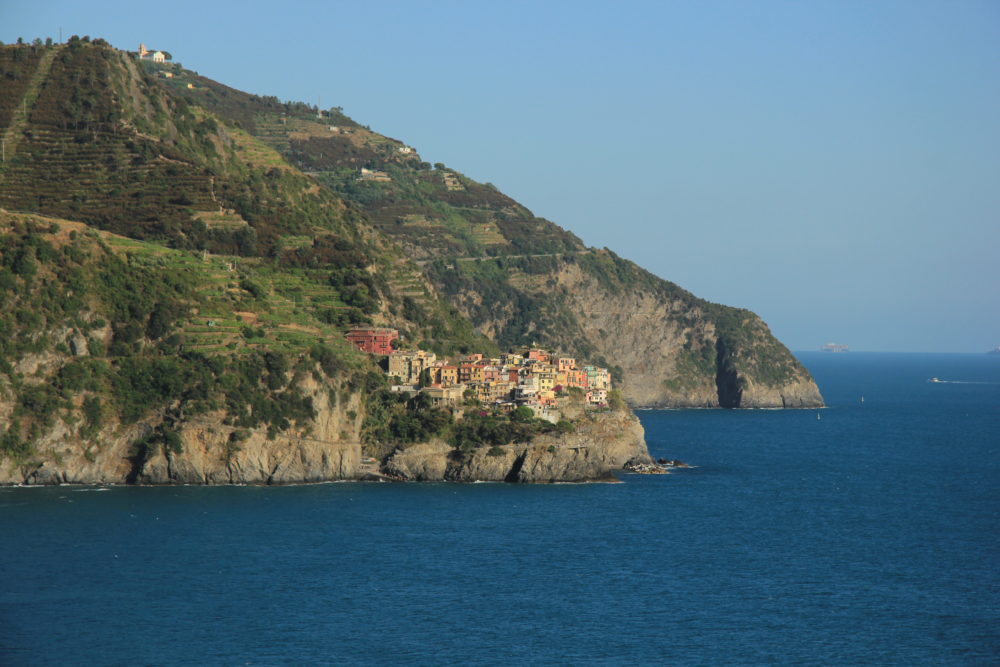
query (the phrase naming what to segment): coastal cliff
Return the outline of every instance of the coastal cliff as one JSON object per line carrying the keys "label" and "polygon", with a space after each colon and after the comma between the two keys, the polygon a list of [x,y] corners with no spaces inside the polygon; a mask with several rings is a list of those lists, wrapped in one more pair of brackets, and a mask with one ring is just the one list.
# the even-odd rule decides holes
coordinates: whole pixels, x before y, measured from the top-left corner
{"label": "coastal cliff", "polygon": [[512,444],[490,449],[479,448],[467,454],[457,451],[445,442],[437,441],[412,445],[393,454],[384,465],[385,472],[399,478],[417,481],[496,481],[537,483],[558,482],[577,482],[607,479],[629,462],[651,463],[645,442],[643,429],[637,418],[626,409],[588,416],[577,421],[576,432],[568,434],[539,436],[529,444]]}
{"label": "coastal cliff", "polygon": [[[73,419],[60,420],[33,442],[31,452],[21,456],[6,456],[0,451],[0,484],[220,484],[283,484],[355,479],[363,474],[359,411],[364,409],[359,395],[352,395],[344,404],[332,405],[329,397],[336,394],[337,384],[306,378],[294,389],[313,406],[313,416],[278,434],[265,428],[244,428],[232,425],[225,412],[217,411],[165,423],[171,409],[154,411],[132,425],[113,420],[97,432],[83,432],[85,424]],[[12,405],[0,401],[0,411],[10,414]]]}
{"label": "coastal cliff", "polygon": [[241,443],[238,451],[232,451],[227,435],[231,431],[220,424],[215,426],[200,425],[181,428],[181,448],[177,452],[159,449],[138,461],[134,444],[152,431],[147,424],[126,430],[102,440],[100,445],[86,449],[69,446],[47,449],[41,443],[31,460],[20,462],[0,459],[0,484],[44,485],[49,484],[128,484],[149,485],[286,484],[355,479],[359,476],[360,445],[356,443],[319,442],[312,439],[281,435],[269,441],[264,433],[256,433]]}
{"label": "coastal cliff", "polygon": [[[99,231],[81,223],[0,211],[0,281],[10,289],[0,293],[0,441],[0,484],[118,483],[141,484],[270,484],[362,479],[386,473],[396,478],[515,481],[578,481],[605,477],[630,459],[647,460],[640,424],[620,403],[607,412],[587,408],[582,394],[561,399],[560,424],[520,416],[517,425],[499,414],[479,426],[508,428],[513,444],[491,437],[492,451],[475,439],[455,440],[464,416],[388,390],[385,370],[343,338],[338,328],[283,299],[276,280],[289,281],[290,274],[272,274]],[[443,470],[439,476],[405,471],[421,448],[432,444],[439,460],[419,464]],[[337,292],[313,284],[320,297],[333,300]],[[452,448],[434,438],[452,438]]]}
{"label": "coastal cliff", "polygon": [[[451,357],[542,345],[587,365],[605,368],[633,407],[814,407],[823,403],[813,379],[755,314],[707,302],[604,249],[588,248],[570,232],[540,218],[489,184],[478,183],[443,165],[430,166],[411,147],[373,132],[342,113],[238,92],[175,65],[149,63],[98,40],[72,38],[65,44],[0,46],[0,127],[7,142],[0,182],[0,483],[275,483],[351,479],[385,471],[402,478],[550,480],[597,478],[646,451],[632,425],[621,422],[621,437],[594,431],[582,417],[575,435],[538,422],[517,425],[519,445],[496,439],[493,451],[441,449],[457,422],[389,393],[385,371],[345,339],[346,330],[361,326],[392,327],[408,347]],[[630,419],[608,412],[600,420]]]}
{"label": "coastal cliff", "polygon": [[510,444],[492,448],[480,447],[462,451],[440,439],[400,446],[381,463],[365,456],[355,409],[363,407],[357,403],[336,407],[325,403],[326,392],[319,384],[305,388],[316,402],[316,417],[292,432],[269,437],[265,430],[248,432],[223,423],[222,415],[205,415],[190,423],[175,425],[177,437],[175,446],[136,447],[147,441],[158,425],[148,422],[107,428],[90,441],[82,443],[63,424],[37,441],[32,458],[20,460],[0,456],[0,484],[46,485],[63,484],[133,484],[146,485],[289,484],[388,478],[403,481],[484,481],[526,483],[578,482],[608,479],[627,463],[650,463],[641,423],[625,409],[579,415],[574,433],[538,436],[530,443]]}

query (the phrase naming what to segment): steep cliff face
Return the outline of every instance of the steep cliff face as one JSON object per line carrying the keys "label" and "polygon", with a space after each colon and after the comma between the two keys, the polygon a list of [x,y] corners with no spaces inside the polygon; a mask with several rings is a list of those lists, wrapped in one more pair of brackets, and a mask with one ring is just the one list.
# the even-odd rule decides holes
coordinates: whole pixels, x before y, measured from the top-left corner
{"label": "steep cliff face", "polygon": [[165,448],[156,449],[145,461],[133,458],[129,481],[141,484],[285,484],[358,479],[363,473],[359,410],[364,410],[358,397],[353,395],[347,404],[330,405],[328,387],[309,378],[298,388],[312,402],[316,412],[313,419],[287,432],[270,436],[265,430],[243,431],[244,439],[234,440],[233,435],[241,430],[223,423],[221,416],[210,415],[184,425],[179,431],[182,446],[180,452],[172,452]]}
{"label": "steep cliff face", "polygon": [[428,266],[429,274],[455,306],[483,332],[505,344],[536,342],[569,351],[612,368],[628,402],[635,407],[723,407],[727,408],[812,407],[823,405],[822,397],[807,370],[774,338],[760,318],[750,312],[709,303],[603,250],[541,259],[505,258],[450,264],[438,261]]}
{"label": "steep cliff face", "polygon": [[622,410],[592,416],[578,421],[576,432],[568,434],[539,436],[530,444],[511,444],[492,450],[481,448],[465,454],[440,441],[412,445],[393,454],[384,465],[385,472],[405,479],[419,481],[497,481],[535,483],[592,481],[609,478],[614,470],[620,470],[626,462],[650,462],[642,426],[632,413]]}
{"label": "steep cliff face", "polygon": [[65,423],[50,431],[38,441],[32,458],[18,461],[0,456],[0,484],[50,485],[55,484],[140,484],[147,485],[280,484],[369,479],[384,475],[412,481],[488,481],[522,483],[577,482],[608,479],[627,462],[650,462],[642,427],[635,415],[626,410],[578,416],[576,432],[559,435],[542,435],[530,444],[510,444],[491,450],[483,446],[464,453],[441,440],[412,444],[395,452],[381,466],[362,457],[360,402],[336,406],[328,404],[326,387],[319,383],[309,383],[302,389],[317,407],[315,418],[286,433],[269,436],[265,430],[241,430],[225,423],[221,414],[207,415],[174,426],[179,437],[177,448],[157,447],[145,450],[136,446],[153,433],[158,424],[148,421],[126,426],[110,425],[89,442],[80,441]]}
{"label": "steep cliff face", "polygon": [[233,429],[220,422],[204,421],[184,426],[179,429],[181,448],[178,452],[157,449],[147,458],[139,459],[134,445],[152,432],[152,424],[142,424],[101,435],[97,444],[86,447],[60,439],[57,432],[37,443],[35,454],[28,460],[20,462],[0,457],[0,484],[282,484],[356,479],[360,474],[361,445],[356,442],[319,441],[313,438],[282,434],[269,441],[266,432],[255,432],[235,449],[229,439]]}
{"label": "steep cliff face", "polygon": [[[95,433],[82,434],[77,419],[58,419],[32,443],[31,455],[14,457],[0,450],[0,484],[277,484],[356,479],[370,470],[362,464],[361,425],[364,407],[358,395],[350,395],[347,401],[335,405],[330,402],[342,386],[305,377],[295,389],[314,406],[315,415],[278,434],[263,428],[243,428],[232,425],[224,412],[212,412],[170,422],[170,430],[178,439],[171,446],[151,439],[164,424],[165,412],[153,412],[132,425],[113,420]],[[0,410],[9,414],[14,406],[8,401],[0,401]]]}

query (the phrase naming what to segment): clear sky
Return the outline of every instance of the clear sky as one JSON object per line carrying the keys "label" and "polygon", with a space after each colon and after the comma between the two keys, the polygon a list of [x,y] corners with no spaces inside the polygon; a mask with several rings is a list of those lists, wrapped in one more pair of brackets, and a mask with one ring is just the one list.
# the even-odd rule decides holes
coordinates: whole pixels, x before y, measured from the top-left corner
{"label": "clear sky", "polygon": [[609,248],[706,299],[756,310],[791,349],[811,349],[835,340],[860,350],[985,352],[1000,340],[1000,2],[971,0],[684,2],[463,2],[403,0],[372,2],[119,2],[38,0],[0,3],[0,41],[89,34],[133,51],[140,42],[169,52],[186,67],[242,90],[342,108],[359,122],[415,146],[427,162],[443,162],[477,180],[491,182],[539,214],[571,230],[590,245]]}

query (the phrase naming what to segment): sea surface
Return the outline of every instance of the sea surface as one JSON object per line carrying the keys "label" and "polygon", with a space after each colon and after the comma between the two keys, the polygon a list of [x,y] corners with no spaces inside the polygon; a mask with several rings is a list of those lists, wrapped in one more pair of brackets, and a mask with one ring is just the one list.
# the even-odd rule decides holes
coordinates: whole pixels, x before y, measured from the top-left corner
{"label": "sea surface", "polygon": [[345,483],[289,487],[0,489],[0,665],[365,664],[765,664],[994,665],[1000,663],[1000,355],[816,354],[798,355],[817,378],[829,408],[804,411],[640,411],[652,455],[681,459],[697,467],[664,476],[625,475],[621,484],[550,485]]}

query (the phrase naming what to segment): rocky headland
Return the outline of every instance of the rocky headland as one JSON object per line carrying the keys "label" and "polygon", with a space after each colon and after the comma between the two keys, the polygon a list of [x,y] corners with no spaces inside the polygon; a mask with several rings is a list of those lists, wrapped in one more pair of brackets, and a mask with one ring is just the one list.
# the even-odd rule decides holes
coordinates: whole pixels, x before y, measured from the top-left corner
{"label": "rocky headland", "polygon": [[[62,431],[53,432],[31,460],[18,462],[0,458],[0,485],[112,484],[169,485],[259,484],[266,485],[368,480],[543,483],[609,480],[627,464],[651,463],[640,422],[628,409],[580,413],[572,433],[541,435],[529,443],[513,443],[492,448],[480,447],[463,452],[442,439],[407,444],[390,452],[380,460],[365,456],[355,420],[348,416],[357,405],[340,408],[322,404],[324,394],[317,391],[318,417],[307,428],[311,435],[280,434],[270,439],[264,430],[251,432],[236,445],[233,436],[238,430],[208,416],[179,427],[180,444],[175,448],[157,447],[147,452],[137,451],[134,443],[154,433],[153,424],[139,424],[108,430],[86,448],[64,440]],[[341,440],[345,428],[352,430],[351,437]]]}
{"label": "rocky headland", "polygon": [[490,449],[479,448],[465,455],[440,440],[418,444],[396,452],[386,461],[383,471],[398,478],[417,481],[494,481],[538,483],[595,481],[608,479],[630,462],[651,462],[644,439],[644,431],[636,416],[625,410],[587,415],[578,421],[575,433],[540,436],[529,444],[512,444]]}
{"label": "rocky headland", "polygon": [[356,350],[344,335],[358,325],[396,328],[409,346],[445,357],[479,350],[490,355],[537,343],[608,371],[631,407],[803,408],[823,405],[810,374],[752,312],[708,302],[604,249],[588,248],[570,232],[535,215],[510,197],[441,164],[428,165],[411,146],[372,131],[335,108],[326,110],[233,90],[174,63],[156,63],[98,40],[73,36],[64,44],[0,45],[0,127],[7,149],[0,170],[0,484],[276,484],[354,479],[572,481],[603,478],[626,463],[648,460],[640,423],[625,407],[569,418],[573,428],[502,423],[517,441],[459,442],[456,416],[391,393],[379,361]]}

